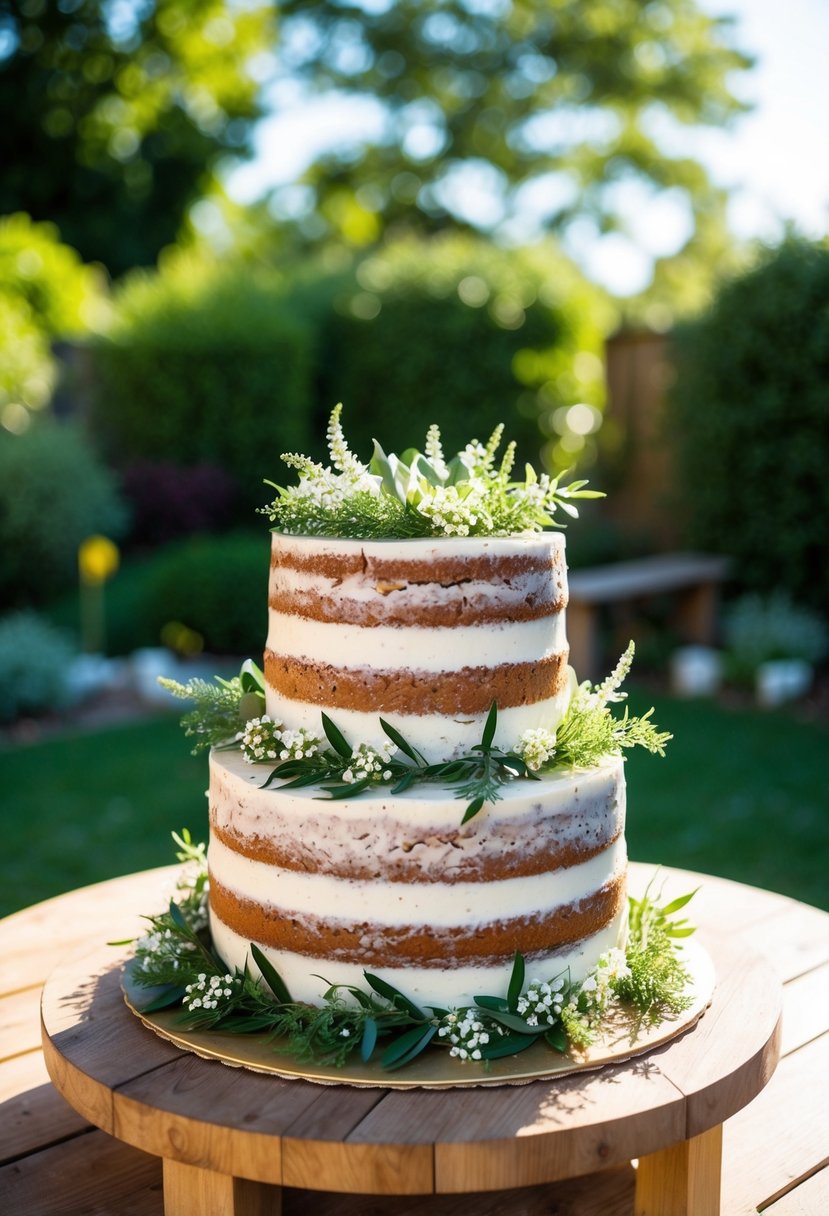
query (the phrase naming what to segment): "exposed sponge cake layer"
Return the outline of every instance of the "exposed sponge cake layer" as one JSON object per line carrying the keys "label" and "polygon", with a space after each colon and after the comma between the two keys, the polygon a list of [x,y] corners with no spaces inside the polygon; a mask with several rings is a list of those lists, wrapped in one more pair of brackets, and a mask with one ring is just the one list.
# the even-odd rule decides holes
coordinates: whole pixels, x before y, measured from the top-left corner
{"label": "exposed sponge cake layer", "polygon": [[287,700],[308,702],[330,713],[344,708],[377,714],[402,713],[418,717],[437,715],[450,718],[486,713],[494,700],[501,709],[553,699],[568,688],[566,652],[529,662],[497,665],[487,668],[466,666],[438,672],[411,666],[389,669],[367,666],[355,668],[287,657],[265,652],[265,675],[268,687]]}
{"label": "exposed sponge cake layer", "polygon": [[220,752],[210,757],[210,838],[243,857],[282,870],[367,881],[386,880],[396,883],[488,882],[528,875],[549,874],[582,863],[603,852],[624,833],[625,790],[622,760],[616,759],[581,773],[557,772],[538,782],[515,783],[503,791],[509,796],[488,807],[464,825],[461,821],[465,804],[450,791],[431,785],[418,785],[393,798],[386,787],[343,801],[319,797],[320,790],[261,788],[268,771],[265,766],[247,764],[238,752]]}
{"label": "exposed sponge cake layer", "polygon": [[352,623],[370,627],[381,624],[450,627],[504,620],[529,620],[557,614],[566,606],[567,591],[563,536],[555,533],[504,538],[373,541],[288,537],[274,533],[269,594],[269,608],[313,620]]}

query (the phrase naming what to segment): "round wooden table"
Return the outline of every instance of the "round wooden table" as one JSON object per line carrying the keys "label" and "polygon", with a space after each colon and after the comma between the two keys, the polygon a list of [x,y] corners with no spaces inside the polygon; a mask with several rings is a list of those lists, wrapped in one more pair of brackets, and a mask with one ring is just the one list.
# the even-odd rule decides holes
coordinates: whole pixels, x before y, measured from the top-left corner
{"label": "round wooden table", "polygon": [[[53,1083],[78,1112],[119,1139],[164,1159],[164,1216],[263,1216],[281,1211],[281,1187],[371,1195],[456,1195],[529,1186],[588,1174],[637,1159],[635,1216],[713,1216],[720,1211],[722,1123],[753,1099],[771,1077],[778,1059],[781,986],[762,957],[730,942],[726,924],[701,936],[718,973],[710,1008],[693,1028],[651,1053],[593,1071],[517,1086],[412,1091],[318,1085],[235,1069],[182,1052],[146,1029],[125,1005],[120,986],[121,953],[108,946],[59,968],[45,985],[42,1003],[43,1051]],[[664,870],[666,899],[682,893],[706,878]],[[631,890],[641,892],[653,874],[652,866],[631,866]],[[135,912],[152,913],[163,904],[165,871],[159,871],[159,903]]]}

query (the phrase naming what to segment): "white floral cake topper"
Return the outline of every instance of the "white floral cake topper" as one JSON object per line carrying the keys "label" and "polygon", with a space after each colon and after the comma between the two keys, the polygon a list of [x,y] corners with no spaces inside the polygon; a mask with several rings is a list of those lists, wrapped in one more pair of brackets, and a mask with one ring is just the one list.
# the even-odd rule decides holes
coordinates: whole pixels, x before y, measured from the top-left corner
{"label": "white floral cake topper", "polygon": [[278,530],[284,533],[362,539],[385,539],[433,536],[506,536],[540,531],[553,524],[558,510],[574,518],[578,513],[574,500],[602,497],[599,492],[587,489],[584,479],[560,486],[561,477],[537,474],[531,465],[525,465],[523,480],[514,476],[515,442],[508,444],[499,462],[495,459],[505,429],[499,424],[486,445],[474,439],[448,461],[444,457],[438,425],[429,426],[423,453],[411,448],[399,455],[385,452],[375,439],[372,459],[365,465],[351,452],[341,426],[342,404],[338,404],[331,414],[327,434],[331,468],[296,453],[285,453],[282,459],[299,473],[299,483],[286,488],[267,481],[277,492],[274,501],[262,510]]}

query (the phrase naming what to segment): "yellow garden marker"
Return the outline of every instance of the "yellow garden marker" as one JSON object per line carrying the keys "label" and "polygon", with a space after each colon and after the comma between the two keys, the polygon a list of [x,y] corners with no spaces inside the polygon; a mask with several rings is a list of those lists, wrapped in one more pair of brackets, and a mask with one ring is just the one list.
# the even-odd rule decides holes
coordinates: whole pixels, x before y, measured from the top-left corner
{"label": "yellow garden marker", "polygon": [[82,541],[78,550],[78,565],[80,580],[81,629],[83,649],[90,654],[103,651],[105,638],[103,584],[114,575],[119,566],[120,556],[118,548],[113,541],[103,535],[91,535]]}

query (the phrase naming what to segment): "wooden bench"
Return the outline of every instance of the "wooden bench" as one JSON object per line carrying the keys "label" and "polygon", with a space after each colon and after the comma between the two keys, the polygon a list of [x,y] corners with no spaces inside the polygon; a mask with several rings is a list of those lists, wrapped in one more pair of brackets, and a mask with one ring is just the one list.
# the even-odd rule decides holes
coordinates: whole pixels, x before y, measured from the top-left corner
{"label": "wooden bench", "polygon": [[711,645],[715,638],[719,588],[727,573],[729,562],[726,557],[689,553],[673,553],[572,571],[569,576],[569,601],[567,611],[567,630],[570,647],[570,661],[580,679],[596,680],[602,674],[599,635],[599,612],[605,605],[626,604],[669,593],[675,600],[673,623],[679,637],[685,642]]}

